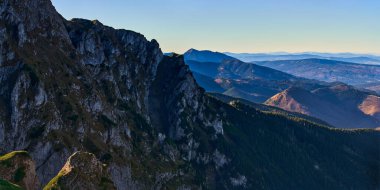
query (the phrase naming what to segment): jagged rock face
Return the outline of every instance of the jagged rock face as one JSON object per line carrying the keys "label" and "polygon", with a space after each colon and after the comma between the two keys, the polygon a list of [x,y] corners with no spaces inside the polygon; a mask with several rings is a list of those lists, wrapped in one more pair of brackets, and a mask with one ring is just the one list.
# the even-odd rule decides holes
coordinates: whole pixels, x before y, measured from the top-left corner
{"label": "jagged rock face", "polygon": [[[197,119],[203,119],[202,113],[205,109],[204,107],[205,99],[203,95],[205,92],[198,87],[188,67],[183,61],[182,56],[175,55],[171,57],[165,57],[158,69],[158,73],[150,96],[151,104],[150,111],[154,120],[154,125],[159,127],[163,132],[171,138],[178,140],[185,136],[185,131],[188,126],[188,121],[193,122]],[[173,127],[167,127],[169,126],[175,126]]]}
{"label": "jagged rock face", "polygon": [[40,184],[35,170],[36,170],[35,164],[31,157],[29,156],[27,152],[21,151],[15,151],[2,156],[0,156],[0,178],[4,179],[13,183],[19,185],[24,189],[29,190],[35,190],[39,189]]}
{"label": "jagged rock face", "polygon": [[[141,35],[131,31],[121,30],[117,30],[103,25],[97,21],[92,21],[76,19],[67,22],[67,29],[74,46],[79,54],[81,64],[85,65],[90,74],[102,87],[107,89],[109,94],[106,95],[111,99],[111,104],[118,100],[124,101],[136,104],[135,106],[141,113],[146,114],[147,108],[149,89],[155,76],[157,67],[163,56],[158,44],[155,40],[149,42]],[[96,105],[96,101],[91,104]]]}
{"label": "jagged rock face", "polygon": [[[13,39],[19,46],[23,46],[26,43],[37,43],[36,37],[43,38],[57,42],[56,45],[66,45],[66,43],[69,43],[69,38],[63,24],[63,20],[61,16],[57,13],[49,0],[30,1],[26,0],[2,0],[0,7],[0,14],[2,18],[2,25],[12,29],[7,31],[9,36],[5,36]],[[50,30],[46,30],[47,27]]]}
{"label": "jagged rock face", "polygon": [[105,165],[98,160],[93,154],[84,152],[77,152],[68,158],[68,160],[57,176],[44,188],[45,190],[54,189],[84,189],[92,190],[101,189],[105,189],[109,190],[116,189],[111,180],[107,169]]}
{"label": "jagged rock face", "polygon": [[[207,105],[211,104],[204,93],[204,89],[198,87],[188,66],[184,64],[183,56],[173,55],[174,56],[164,58],[157,71],[157,75],[149,98],[150,102],[150,111],[152,124],[157,128],[160,133],[159,140],[162,141],[167,138],[176,140],[184,159],[188,161],[197,160],[201,160],[205,156],[211,157],[213,153],[206,153],[206,155],[201,155],[197,150],[200,145],[201,133],[209,135],[210,139],[206,140],[213,140],[217,139],[218,135],[223,134],[223,124],[219,115],[212,111],[208,110]],[[206,165],[209,162],[205,161]]]}
{"label": "jagged rock face", "polygon": [[[134,159],[141,164],[138,155],[134,151],[144,151],[147,157],[154,152],[158,152],[160,147],[153,147],[159,142],[163,143],[166,137],[181,140],[182,144],[178,149],[166,145],[166,152],[158,162],[168,159],[174,164],[183,158],[189,161],[195,158],[194,152],[200,144],[190,135],[195,125],[202,126],[213,134],[213,126],[220,127],[220,121],[213,115],[205,117],[203,113],[205,100],[201,91],[181,58],[173,58],[166,69],[160,71],[160,76],[156,76],[159,65],[166,65],[157,42],[153,40],[149,42],[140,34],[131,31],[117,30],[107,27],[96,21],[77,19],[66,21],[56,12],[50,1],[44,0],[33,0],[29,1],[1,1],[0,32],[4,38],[0,38],[0,152],[8,152],[12,150],[28,150],[36,162],[38,175],[42,184],[46,184],[61,168],[68,157],[77,150],[86,150],[93,153],[103,161],[107,162],[112,169],[111,175],[119,189],[126,187],[143,188],[168,181],[181,175],[171,173],[171,171],[144,171],[138,176],[152,175],[150,179],[132,179],[132,174],[141,168],[131,168],[130,164]],[[165,99],[158,105],[163,105],[169,115],[160,115],[156,126],[150,122],[156,116],[150,107],[153,100],[157,99],[157,95],[164,95]],[[170,86],[164,93],[150,93],[162,87],[161,84]],[[166,72],[173,75],[171,82],[165,77]],[[161,129],[162,121],[168,121],[166,129]]]}

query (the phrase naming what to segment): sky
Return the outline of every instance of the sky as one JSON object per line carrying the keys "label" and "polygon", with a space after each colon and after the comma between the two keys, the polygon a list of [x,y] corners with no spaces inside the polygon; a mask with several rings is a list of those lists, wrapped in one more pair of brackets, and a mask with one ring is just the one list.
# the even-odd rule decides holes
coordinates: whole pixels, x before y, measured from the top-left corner
{"label": "sky", "polygon": [[77,18],[96,19],[104,24],[115,28],[132,30],[141,33],[148,39],[156,39],[159,43],[164,52],[173,52],[182,53],[191,48],[224,52],[244,52],[248,53],[261,52],[347,52],[380,54],[380,0],[52,0],[55,7],[66,19]]}

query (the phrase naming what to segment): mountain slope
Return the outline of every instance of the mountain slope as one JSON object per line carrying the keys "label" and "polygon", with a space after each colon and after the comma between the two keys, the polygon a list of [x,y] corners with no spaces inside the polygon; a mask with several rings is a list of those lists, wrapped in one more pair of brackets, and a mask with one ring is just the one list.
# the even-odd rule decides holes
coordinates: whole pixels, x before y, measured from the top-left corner
{"label": "mountain slope", "polygon": [[207,89],[207,91],[213,92],[217,92],[221,93],[225,91],[220,85],[219,82],[218,84],[216,79],[215,79],[196,72],[192,72],[194,77],[196,80],[198,85],[205,89]]}
{"label": "mountain slope", "polygon": [[359,107],[363,113],[367,114],[365,115],[369,115],[373,116],[379,120],[380,120],[380,98],[379,96],[369,95],[364,100],[359,106]]}
{"label": "mountain slope", "polygon": [[[69,168],[95,168],[93,174],[100,174],[104,163],[110,171],[104,175],[107,187],[114,186],[118,189],[271,189],[356,189],[361,188],[374,189],[379,187],[378,172],[380,168],[379,147],[380,133],[373,130],[338,130],[327,128],[306,120],[262,112],[246,105],[237,103],[229,105],[208,96],[197,84],[189,68],[185,65],[183,57],[178,55],[164,56],[155,40],[147,41],[143,35],[130,31],[110,28],[97,21],[78,19],[67,21],[60,16],[48,0],[5,0],[0,2],[0,30],[4,38],[0,38],[0,74],[0,152],[5,153],[14,150],[27,150],[36,164],[36,172],[42,186],[55,179],[67,185],[62,187],[73,188],[69,182],[78,179],[79,187],[99,187],[103,177],[80,172],[65,170]],[[86,152],[84,156],[69,157],[79,151]],[[61,171],[67,172],[68,176],[57,175]],[[80,174],[77,179],[74,174]]]}
{"label": "mountain slope", "polygon": [[[186,53],[184,55],[186,63],[190,66],[191,70],[213,78],[217,77],[222,78],[261,78],[269,80],[284,80],[295,79],[296,77],[286,73],[266,67],[261,66],[253,64],[247,63],[234,59],[226,57],[226,55],[217,52],[205,51],[200,51],[192,49],[188,51],[192,54]],[[216,59],[213,57],[222,57],[225,59]]]}
{"label": "mountain slope", "polygon": [[[281,120],[281,116],[268,115],[252,111],[254,110],[248,106],[239,103],[232,105],[237,109],[248,114],[236,114],[229,112],[234,110],[227,110],[230,120],[239,123],[239,132],[233,127],[226,127],[225,132],[230,140],[237,143],[230,150],[238,161],[239,168],[245,168],[245,171],[254,171],[257,185],[264,185],[263,189],[301,189],[319,187],[325,189],[339,189],[347,187],[343,181],[350,180],[354,181],[349,188],[367,188],[371,189],[372,187],[362,184],[353,185],[358,181],[357,177],[364,181],[368,180],[372,181],[372,177],[365,179],[369,173],[374,173],[374,178],[378,179],[377,175],[377,171],[370,167],[366,166],[362,168],[354,162],[345,159],[349,157],[350,149],[362,156],[364,152],[360,153],[351,145],[345,144],[347,137],[352,138],[353,142],[360,144],[366,142],[375,144],[367,144],[369,147],[374,146],[378,146],[378,140],[373,139],[368,141],[367,137],[358,135],[359,131],[350,134],[337,130],[309,127],[310,123],[299,120],[295,120],[298,124],[293,123],[291,120]],[[342,174],[347,171],[348,176],[337,179],[333,176]],[[331,159],[327,159],[323,155],[336,156],[337,160]],[[247,161],[251,158],[246,155],[256,155],[253,162]],[[337,143],[337,149],[332,148],[330,143]],[[355,171],[351,167],[358,167],[359,170],[364,172]],[[378,184],[373,181],[376,185],[372,188],[378,188]],[[267,182],[273,180],[273,184]],[[294,162],[298,163],[293,167]],[[302,178],[302,182],[297,180]]]}
{"label": "mountain slope", "polygon": [[330,125],[324,121],[304,114],[302,114],[295,112],[287,111],[283,109],[276,107],[263,104],[254,103],[254,102],[239,98],[234,98],[234,97],[223,94],[217,93],[209,93],[207,94],[221,101],[228,104],[234,104],[237,102],[251,107],[259,111],[266,113],[281,115],[282,115],[288,118],[304,119],[315,123],[319,125],[328,127],[332,128],[334,127]]}
{"label": "mountain slope", "polygon": [[359,91],[345,85],[338,85],[333,87],[321,88],[311,92],[300,88],[290,88],[274,96],[265,102],[265,104],[278,107],[286,110],[300,113],[312,116],[323,120],[334,126],[341,128],[375,128],[380,126],[380,121],[378,117],[379,113],[380,105],[379,97]]}

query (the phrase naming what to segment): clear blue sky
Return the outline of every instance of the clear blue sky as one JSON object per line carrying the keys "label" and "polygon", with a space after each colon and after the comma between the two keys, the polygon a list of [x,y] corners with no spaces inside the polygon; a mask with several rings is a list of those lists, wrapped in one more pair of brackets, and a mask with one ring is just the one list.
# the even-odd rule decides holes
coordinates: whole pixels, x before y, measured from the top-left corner
{"label": "clear blue sky", "polygon": [[165,52],[176,52],[181,53],[190,48],[203,49],[208,49],[216,51],[245,52],[274,52],[278,51],[297,52],[309,51],[328,52],[349,52],[372,53],[380,54],[380,0],[51,0],[58,10],[66,19],[77,18],[96,19],[109,26],[137,31],[143,34],[149,39],[157,39]]}

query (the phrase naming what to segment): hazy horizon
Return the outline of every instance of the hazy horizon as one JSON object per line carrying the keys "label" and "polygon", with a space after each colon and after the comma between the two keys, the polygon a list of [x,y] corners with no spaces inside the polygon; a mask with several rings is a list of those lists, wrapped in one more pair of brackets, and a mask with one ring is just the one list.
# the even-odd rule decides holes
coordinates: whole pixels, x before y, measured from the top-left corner
{"label": "hazy horizon", "polygon": [[195,1],[175,0],[148,0],[143,2],[129,0],[123,1],[119,0],[107,1],[95,0],[90,2],[86,0],[51,0],[57,10],[67,19],[75,18],[96,19],[104,24],[117,28],[132,30],[143,34],[149,39],[156,39],[164,52],[173,52],[182,53],[191,48],[203,50],[211,50],[221,52],[248,53],[264,53],[281,52],[300,53],[305,52],[352,53],[380,55],[380,26],[377,21],[380,16],[380,1],[370,0],[357,1],[353,0],[335,0],[329,1],[311,0],[306,2],[298,0],[287,0],[281,1],[269,0],[265,1],[261,0],[239,0],[231,2],[226,0]]}
{"label": "hazy horizon", "polygon": [[[189,50],[192,49],[194,49],[200,51],[212,51],[222,53],[242,54],[274,54],[278,55],[285,54],[324,54],[348,54],[361,55],[365,55],[380,56],[380,53],[376,53],[356,52],[331,52],[313,51],[300,51],[296,52],[280,51],[266,51],[248,52],[243,52],[225,51],[215,51],[211,49],[201,49],[191,48],[185,51],[185,52]],[[176,52],[164,52],[167,53],[178,53]],[[184,52],[180,52],[183,53],[185,53]]]}

